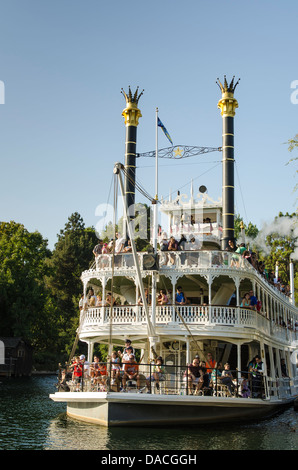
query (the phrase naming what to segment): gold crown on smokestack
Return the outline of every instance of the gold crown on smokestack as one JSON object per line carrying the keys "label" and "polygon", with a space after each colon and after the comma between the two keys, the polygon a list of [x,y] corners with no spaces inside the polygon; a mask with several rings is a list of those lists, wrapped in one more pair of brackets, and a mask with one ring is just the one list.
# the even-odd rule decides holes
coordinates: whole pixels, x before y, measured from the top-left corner
{"label": "gold crown on smokestack", "polygon": [[127,104],[132,103],[136,103],[134,104],[138,105],[138,102],[144,91],[143,89],[139,95],[138,92],[139,88],[138,86],[134,94],[132,94],[130,86],[129,87],[128,95],[121,87],[121,92],[125,98]]}
{"label": "gold crown on smokestack", "polygon": [[224,76],[224,86],[218,78],[216,82],[220,89],[222,93],[222,98],[218,101],[218,106],[221,110],[221,116],[235,117],[235,109],[238,108],[238,103],[234,96],[234,92],[238,84],[240,79],[234,84],[234,75],[229,85],[226,79],[226,76]]}
{"label": "gold crown on smokestack", "polygon": [[234,93],[235,90],[240,80],[240,77],[238,80],[234,85],[234,80],[235,76],[234,75],[231,81],[229,86],[228,83],[226,79],[226,75],[224,75],[224,84],[223,86],[218,77],[216,82],[219,87],[220,88],[222,93]]}
{"label": "gold crown on smokestack", "polygon": [[140,116],[141,118],[142,116],[141,112],[138,108],[138,102],[144,91],[144,90],[139,94],[138,89],[139,91],[139,87],[138,86],[134,94],[132,94],[130,86],[129,85],[129,89],[128,94],[126,94],[122,87],[121,92],[125,98],[127,107],[123,110],[122,115],[124,118],[126,127],[127,126],[138,126]]}

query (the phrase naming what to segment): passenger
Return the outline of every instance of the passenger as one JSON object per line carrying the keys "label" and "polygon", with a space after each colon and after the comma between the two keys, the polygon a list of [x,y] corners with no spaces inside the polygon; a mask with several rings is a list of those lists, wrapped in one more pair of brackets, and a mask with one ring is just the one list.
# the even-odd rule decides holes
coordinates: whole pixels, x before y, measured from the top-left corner
{"label": "passenger", "polygon": [[[145,297],[148,305],[151,305],[151,295],[149,294],[149,290],[147,289],[145,289]],[[143,302],[142,296],[140,294],[138,301],[138,305],[142,306],[144,305]]]}
{"label": "passenger", "polygon": [[90,363],[86,360],[85,355],[81,355],[80,358],[80,360],[83,366],[83,377],[88,379],[89,377],[90,367]]}
{"label": "passenger", "polygon": [[178,250],[183,251],[185,250],[185,245],[187,241],[187,240],[183,234],[182,233],[180,240],[178,242]]}
{"label": "passenger", "polygon": [[99,292],[97,295],[96,307],[98,307],[102,306],[102,298]]}
{"label": "passenger", "polygon": [[163,232],[161,241],[160,242],[160,250],[163,251],[168,251],[168,242],[169,244],[167,234],[164,232]]}
{"label": "passenger", "polygon": [[61,372],[61,377],[58,383],[58,392],[69,392],[70,390],[70,389],[67,383],[66,376],[66,371],[64,368]]}
{"label": "passenger", "polygon": [[129,359],[129,360],[124,362],[124,371],[122,379],[123,387],[122,391],[126,393],[126,383],[128,379],[131,380],[136,380],[137,384],[137,389],[140,390],[140,384],[139,367],[135,359],[135,358],[134,354],[130,354]]}
{"label": "passenger", "polygon": [[251,396],[250,389],[248,384],[248,380],[243,374],[242,377],[240,387],[240,395],[244,398],[249,398]]}
{"label": "passenger", "polygon": [[251,308],[250,299],[250,294],[248,293],[247,292],[244,296],[240,305],[241,307],[250,308]]}
{"label": "passenger", "polygon": [[170,288],[167,292],[168,302],[169,305],[173,304],[172,303],[172,291]]}
{"label": "passenger", "polygon": [[[97,299],[94,293],[94,292],[93,288],[91,288],[88,293],[88,305],[91,306],[95,306]],[[90,304],[91,302],[91,305]]]}
{"label": "passenger", "polygon": [[[166,251],[177,251],[178,249],[178,242],[176,240],[172,235],[168,244],[168,250]],[[173,255],[169,255],[169,261],[171,265],[174,265],[175,263],[175,256]]]}
{"label": "passenger", "polygon": [[122,359],[122,361],[130,359],[129,358],[129,357],[131,354],[135,354],[134,348],[132,347],[132,343],[130,339],[126,339],[125,341],[125,345],[122,354],[120,350],[119,349],[118,354]]}
{"label": "passenger", "polygon": [[255,363],[253,367],[252,368],[252,397],[255,398],[260,398],[262,395],[262,386],[264,369],[264,365],[262,361],[260,356],[257,355],[255,358]]}
{"label": "passenger", "polygon": [[126,253],[130,253],[132,252],[132,248],[131,241],[130,238],[125,245],[123,249],[123,252]]}
{"label": "passenger", "polygon": [[212,353],[207,353],[207,359],[206,364],[207,368],[207,372],[211,379],[211,374],[216,365],[216,361],[213,358],[213,357]]}
{"label": "passenger", "polygon": [[109,253],[113,253],[115,244],[114,239],[111,239],[107,246],[108,250]]}
{"label": "passenger", "polygon": [[258,300],[255,295],[254,296],[252,289],[250,292],[249,290],[250,300],[250,305],[253,310],[256,310],[257,308]]}
{"label": "passenger", "polygon": [[109,252],[108,243],[104,242],[106,243],[103,243],[102,254],[108,254]]}
{"label": "passenger", "polygon": [[185,375],[184,380],[185,378],[187,383],[188,389],[188,394],[192,394],[194,385],[196,387],[197,387],[199,383],[199,381],[201,377],[201,370],[199,358],[195,357],[192,362],[188,367],[188,369],[185,373]]}
{"label": "passenger", "polygon": [[257,254],[254,252],[252,252],[251,255],[251,259],[253,267],[257,270],[258,270],[258,265]]}
{"label": "passenger", "polygon": [[78,355],[75,359],[75,360],[70,367],[71,370],[72,368],[73,374],[73,378],[72,378],[75,383],[76,387],[76,391],[79,391],[81,386],[83,371],[83,366],[80,360],[80,358]]}
{"label": "passenger", "polygon": [[220,382],[220,378],[222,374],[222,363],[216,363],[215,367],[212,371],[211,375],[211,379],[213,387],[216,387],[219,382]]}
{"label": "passenger", "polygon": [[234,242],[233,240],[229,240],[228,243],[228,245],[226,249],[227,251],[234,252],[236,251],[236,247]]}
{"label": "passenger", "polygon": [[233,383],[233,376],[230,370],[230,366],[227,362],[224,366],[224,369],[220,378],[220,380],[222,384],[227,386],[229,391],[231,395],[234,393],[235,387]]}
{"label": "passenger", "polygon": [[123,248],[124,248],[125,240],[120,233],[116,233],[115,251],[116,255],[117,254],[121,252],[122,252]]}
{"label": "passenger", "polygon": [[102,254],[100,260],[101,262],[99,266],[102,269],[108,266],[109,262],[109,257],[107,255],[110,251],[108,247],[108,243],[103,243],[102,250]]}
{"label": "passenger", "polygon": [[112,352],[111,359],[111,373],[112,377],[111,378],[111,383],[112,385],[116,383],[114,382],[119,382],[120,378],[121,362],[119,355],[115,352]]}
{"label": "passenger", "polygon": [[182,287],[180,286],[178,286],[177,289],[175,300],[176,305],[185,305],[187,303],[187,299],[183,292]]}
{"label": "passenger", "polygon": [[98,366],[98,373],[96,381],[97,384],[104,386],[106,385],[106,383],[108,376],[107,367],[105,363],[101,362],[100,362]]}
{"label": "passenger", "polygon": [[93,255],[94,253],[95,258],[97,258],[101,255],[102,251],[103,240],[99,240],[99,243],[95,246],[93,250]]}
{"label": "passenger", "polygon": [[201,361],[200,366],[200,376],[199,380],[195,393],[203,389],[204,390],[205,389],[206,390],[210,388],[210,377],[208,373],[207,372],[206,363],[205,361]]}
{"label": "passenger", "polygon": [[161,291],[160,289],[160,294],[158,295],[157,302],[158,305],[164,305],[168,304],[168,296],[166,295],[166,291],[162,289]]}
{"label": "passenger", "polygon": [[151,378],[150,376],[146,378],[146,384],[149,392],[151,392],[151,383],[155,381],[157,390],[159,390],[159,382],[165,380],[165,368],[163,364],[163,360],[162,357],[158,357],[154,366],[153,366]]}
{"label": "passenger", "polygon": [[241,243],[238,247],[237,246],[236,253],[238,253],[242,256],[243,254],[246,250],[245,243]]}
{"label": "passenger", "polygon": [[115,304],[115,299],[114,296],[112,300],[112,296],[111,292],[108,292],[106,297],[106,301],[105,306],[114,306]]}
{"label": "passenger", "polygon": [[95,382],[97,381],[93,379],[96,379],[98,376],[99,360],[98,356],[94,356],[94,363],[93,361],[90,365],[90,373],[91,379]]}
{"label": "passenger", "polygon": [[245,259],[251,264],[252,264],[251,253],[247,250],[245,250],[242,255],[244,259]]}

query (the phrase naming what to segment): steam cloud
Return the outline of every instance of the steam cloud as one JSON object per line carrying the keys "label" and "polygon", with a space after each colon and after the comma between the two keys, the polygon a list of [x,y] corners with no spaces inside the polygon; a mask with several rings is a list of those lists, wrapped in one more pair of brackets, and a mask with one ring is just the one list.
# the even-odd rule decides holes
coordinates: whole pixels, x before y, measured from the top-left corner
{"label": "steam cloud", "polygon": [[289,236],[293,238],[295,247],[294,251],[290,257],[294,260],[298,260],[298,222],[297,217],[284,216],[276,218],[273,222],[269,223],[264,223],[256,238],[252,239],[246,238],[246,243],[258,250],[262,252],[265,256],[270,254],[270,248],[266,242],[266,237],[273,234],[276,234],[281,237]]}

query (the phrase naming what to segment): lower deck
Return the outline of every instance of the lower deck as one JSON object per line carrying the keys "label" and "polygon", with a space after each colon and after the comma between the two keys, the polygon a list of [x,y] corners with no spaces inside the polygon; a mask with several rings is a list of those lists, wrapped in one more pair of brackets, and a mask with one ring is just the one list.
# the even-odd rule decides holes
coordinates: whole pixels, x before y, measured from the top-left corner
{"label": "lower deck", "polygon": [[227,397],[221,397],[162,395],[145,395],[133,393],[124,394],[118,393],[106,393],[102,392],[96,393],[59,393],[49,396],[55,401],[67,401],[67,413],[69,417],[94,424],[105,426],[152,426],[185,425],[213,423],[222,423],[257,420],[270,417],[293,402],[293,399],[283,400],[271,400],[243,398],[239,400]]}

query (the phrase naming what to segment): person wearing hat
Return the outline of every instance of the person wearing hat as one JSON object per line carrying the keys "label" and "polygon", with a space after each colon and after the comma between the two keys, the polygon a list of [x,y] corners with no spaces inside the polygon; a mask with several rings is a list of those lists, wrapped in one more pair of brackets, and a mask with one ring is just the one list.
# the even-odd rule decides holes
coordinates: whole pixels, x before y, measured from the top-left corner
{"label": "person wearing hat", "polygon": [[121,353],[120,349],[118,352],[119,356],[122,358],[122,362],[124,360],[128,360],[130,354],[135,354],[135,351],[131,344],[132,344],[130,339],[126,339],[125,342],[125,346],[122,353]]}
{"label": "person wearing hat", "polygon": [[84,378],[88,378],[89,377],[90,365],[88,361],[86,361],[85,355],[81,355],[80,358],[80,362],[82,363],[83,371],[83,376]]}
{"label": "person wearing hat", "polygon": [[137,389],[140,390],[140,384],[139,367],[137,362],[136,362],[134,354],[130,354],[128,361],[124,361],[124,371],[122,379],[123,387],[122,392],[126,392],[126,383],[127,379],[132,380],[136,380],[137,384]]}

